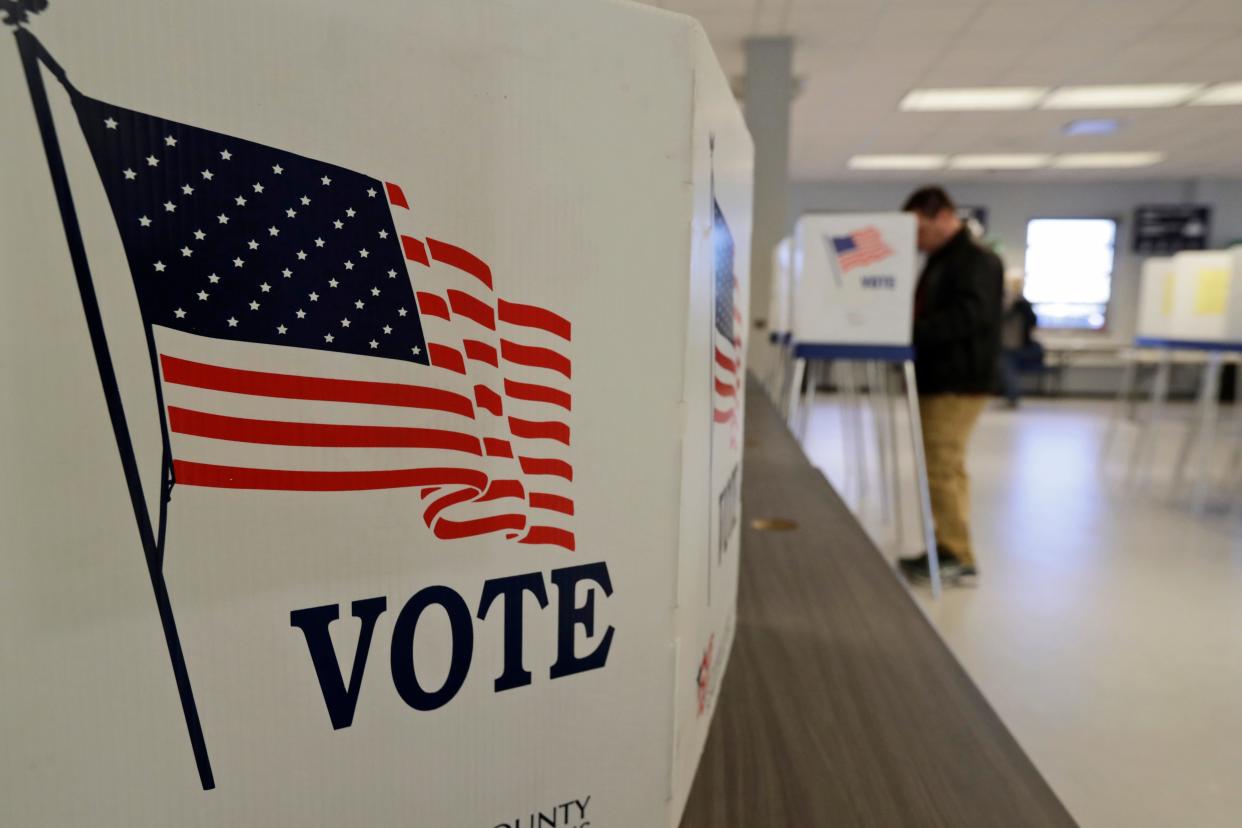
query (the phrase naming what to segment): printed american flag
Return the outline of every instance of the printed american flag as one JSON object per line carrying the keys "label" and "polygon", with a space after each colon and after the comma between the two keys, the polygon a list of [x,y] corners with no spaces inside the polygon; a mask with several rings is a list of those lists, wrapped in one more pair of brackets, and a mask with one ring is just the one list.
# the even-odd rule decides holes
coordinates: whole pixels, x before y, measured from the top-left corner
{"label": "printed american flag", "polygon": [[734,268],[734,240],[718,202],[713,199],[714,292],[715,296],[714,319],[714,388],[713,397],[714,421],[718,424],[730,423],[736,427],[743,368],[741,364],[742,350],[741,330],[742,318],[739,307],[739,287]]}
{"label": "printed american flag", "polygon": [[425,523],[438,539],[500,534],[513,541],[573,548],[569,413],[571,408],[570,321],[548,310],[499,298],[489,265],[466,249],[413,232],[410,203],[399,185],[262,145],[120,108],[79,95],[73,101],[115,215],[152,349],[175,485],[241,489],[330,492],[409,487],[417,491]]}
{"label": "printed american flag", "polygon": [[832,245],[843,273],[880,261],[892,255],[893,251],[887,246],[878,230],[871,225],[861,230],[856,231],[846,236],[832,236]]}

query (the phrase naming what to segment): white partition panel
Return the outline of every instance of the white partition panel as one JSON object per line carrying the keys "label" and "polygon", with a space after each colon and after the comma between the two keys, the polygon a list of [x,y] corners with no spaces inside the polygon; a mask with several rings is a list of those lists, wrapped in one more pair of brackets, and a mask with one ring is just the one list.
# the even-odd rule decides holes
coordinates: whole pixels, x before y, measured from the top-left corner
{"label": "white partition panel", "polygon": [[916,280],[915,218],[907,213],[878,213],[870,214],[806,214],[797,221],[795,235],[793,309],[793,340],[798,343],[820,343],[905,346],[910,344],[913,294]]}
{"label": "white partition panel", "polygon": [[0,824],[16,826],[402,826],[484,828],[676,825],[693,777],[732,641],[739,541],[741,431],[749,285],[752,148],[741,115],[701,28],[687,17],[611,0],[336,2],[330,0],[56,3],[0,50],[0,388],[0,735]]}

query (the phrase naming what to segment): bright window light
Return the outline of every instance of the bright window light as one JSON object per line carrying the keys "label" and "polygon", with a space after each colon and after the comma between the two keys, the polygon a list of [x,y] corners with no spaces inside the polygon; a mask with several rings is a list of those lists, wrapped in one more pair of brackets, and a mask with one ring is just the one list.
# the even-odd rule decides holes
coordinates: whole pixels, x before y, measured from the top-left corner
{"label": "bright window light", "polygon": [[1156,108],[1180,106],[1203,89],[1202,84],[1137,84],[1132,85],[1084,86],[1069,86],[1056,89],[1043,100],[1041,107],[1045,109],[1101,109],[1124,108]]}
{"label": "bright window light", "polygon": [[964,170],[1006,170],[1035,169],[1047,166],[1051,158],[1048,154],[1025,153],[1019,154],[966,154],[954,156],[950,161],[950,168]]}
{"label": "bright window light", "polygon": [[1060,169],[1117,169],[1146,167],[1158,164],[1166,159],[1165,153],[1159,152],[1101,152],[1097,153],[1071,153],[1059,155],[1053,160],[1053,167]]}
{"label": "bright window light", "polygon": [[850,158],[848,162],[848,168],[856,170],[923,170],[940,169],[945,166],[947,159],[945,155],[923,154],[890,154],[886,155],[857,155]]}
{"label": "bright window light", "polygon": [[1024,296],[1034,307],[1041,327],[1098,330],[1105,326],[1114,264],[1117,222],[1107,219],[1035,219],[1028,222]]}
{"label": "bright window light", "polygon": [[1242,105],[1242,82],[1216,84],[1210,87],[1200,95],[1190,101],[1190,105],[1199,106],[1211,106]]}
{"label": "bright window light", "polygon": [[898,108],[904,111],[985,111],[1033,109],[1048,91],[1047,87],[992,87],[988,88],[944,88],[911,90],[902,100]]}

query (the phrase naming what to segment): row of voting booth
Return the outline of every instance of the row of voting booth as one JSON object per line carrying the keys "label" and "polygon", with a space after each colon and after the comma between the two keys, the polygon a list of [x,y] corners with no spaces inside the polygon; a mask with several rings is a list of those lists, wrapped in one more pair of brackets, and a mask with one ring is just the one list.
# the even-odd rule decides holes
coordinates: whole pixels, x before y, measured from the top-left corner
{"label": "row of voting booth", "polygon": [[[1203,511],[1211,494],[1217,457],[1214,448],[1219,431],[1221,378],[1224,365],[1242,363],[1242,246],[1225,250],[1185,251],[1170,257],[1150,257],[1143,262],[1135,346],[1125,354],[1125,372],[1101,459],[1107,460],[1119,426],[1132,411],[1131,402],[1142,370],[1151,369],[1150,401],[1127,462],[1127,479],[1132,483],[1140,482],[1150,457],[1153,433],[1166,419],[1171,370],[1176,366],[1187,366],[1199,371],[1199,387],[1196,410],[1189,427],[1184,432],[1173,475],[1174,494],[1181,494],[1193,468],[1194,478],[1189,492],[1192,509]],[[1235,494],[1242,488],[1242,470],[1235,457],[1220,488],[1227,494],[1233,492],[1235,509],[1242,509],[1242,499]],[[1234,405],[1238,412],[1235,456],[1242,450],[1242,406]]]}
{"label": "row of voting booth", "polygon": [[6,4],[17,31],[0,50],[0,308],[0,570],[0,824],[27,828],[340,825],[502,828],[677,825],[694,778],[733,641],[737,585],[753,147],[731,87],[697,22],[656,8],[601,0],[303,2],[126,0],[121,3]]}
{"label": "row of voting booth", "polygon": [[773,357],[764,372],[766,389],[787,416],[796,433],[804,437],[817,389],[831,378],[843,393],[844,408],[841,431],[850,484],[860,500],[869,488],[870,469],[874,471],[885,520],[893,520],[901,546],[902,475],[900,471],[894,385],[896,376],[904,381],[916,486],[916,505],[920,514],[924,547],[931,550],[934,594],[940,589],[913,360],[912,315],[917,269],[915,217],[908,213],[805,214],[796,222],[794,234],[774,249],[768,328]]}

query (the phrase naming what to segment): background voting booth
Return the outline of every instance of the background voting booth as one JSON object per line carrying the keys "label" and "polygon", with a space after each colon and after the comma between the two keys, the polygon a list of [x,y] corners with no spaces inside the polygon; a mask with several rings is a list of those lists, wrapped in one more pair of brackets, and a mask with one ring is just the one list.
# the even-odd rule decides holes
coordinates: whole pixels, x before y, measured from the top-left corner
{"label": "background voting booth", "polygon": [[[1135,349],[1127,355],[1125,373],[1103,453],[1106,460],[1121,421],[1126,417],[1137,382],[1140,367],[1154,367],[1149,405],[1128,460],[1127,477],[1132,484],[1138,482],[1149,459],[1152,433],[1165,418],[1171,371],[1175,365],[1191,365],[1200,371],[1198,402],[1193,422],[1185,432],[1174,473],[1174,492],[1181,491],[1190,465],[1198,470],[1191,494],[1191,506],[1198,511],[1205,507],[1211,486],[1215,459],[1211,451],[1218,430],[1221,372],[1227,361],[1237,364],[1242,353],[1242,288],[1238,274],[1242,272],[1242,247],[1224,251],[1186,251],[1167,258],[1149,258],[1143,267]],[[1242,483],[1242,421],[1240,417],[1225,489],[1236,492]],[[1242,499],[1235,497],[1235,508],[1242,508]]]}
{"label": "background voting booth", "polygon": [[784,377],[784,367],[788,361],[787,352],[791,337],[792,317],[793,237],[786,237],[774,248],[772,256],[772,273],[768,309],[769,347],[766,352],[767,360],[763,369],[764,383],[770,398],[779,404],[785,394],[782,384]]}
{"label": "background voting booth", "polygon": [[125,0],[107,4],[54,3],[1,49],[0,379],[7,401],[0,409],[0,731],[0,823],[16,826],[404,825],[485,828],[676,825],[696,768],[732,643],[738,559],[742,397],[750,251],[752,145],[727,81],[697,23],[659,10],[612,2],[432,0],[367,4]]}
{"label": "background voting booth", "polygon": [[[832,369],[845,402],[843,438],[847,457],[852,457],[852,480],[859,497],[866,491],[868,461],[861,389],[865,388],[872,415],[882,509],[886,519],[894,517],[901,545],[900,477],[896,447],[896,422],[889,366],[900,365],[905,379],[918,497],[925,542],[931,556],[933,593],[938,595],[940,586],[926,473],[911,341],[912,307],[916,278],[915,218],[907,213],[877,213],[869,214],[806,214],[797,221],[793,243],[792,329],[783,389],[795,431],[804,436],[818,386],[827,380]],[[886,405],[877,407],[871,394],[882,389]],[[800,402],[795,398],[805,386]]]}

